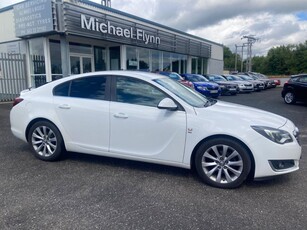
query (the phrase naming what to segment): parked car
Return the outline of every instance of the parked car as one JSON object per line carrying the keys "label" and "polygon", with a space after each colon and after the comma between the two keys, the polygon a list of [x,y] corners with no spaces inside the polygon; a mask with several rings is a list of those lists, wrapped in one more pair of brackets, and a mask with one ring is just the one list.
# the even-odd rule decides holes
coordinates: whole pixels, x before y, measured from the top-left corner
{"label": "parked car", "polygon": [[194,86],[192,82],[188,81],[181,77],[178,73],[174,72],[160,71],[161,72],[156,72],[159,74],[170,77],[171,79],[175,80],[188,87],[194,89]]}
{"label": "parked car", "polygon": [[24,91],[15,101],[10,113],[11,132],[22,141],[28,142],[35,156],[43,161],[51,161],[58,160],[64,152],[69,151],[162,164],[186,168],[195,168],[202,180],[210,185],[222,188],[234,188],[239,186],[248,178],[262,178],[290,173],[299,169],[299,162],[301,155],[301,147],[297,139],[298,135],[298,130],[292,122],[285,118],[262,110],[220,101],[211,98],[207,98],[175,81],[165,76],[151,73],[131,71],[106,71],[69,76],[46,84],[38,88]]}
{"label": "parked car", "polygon": [[241,93],[243,93],[248,92],[246,93],[252,92],[254,91],[254,87],[253,83],[248,82],[244,81],[239,77],[235,75],[230,75],[224,74],[226,75],[221,75],[228,81],[233,82],[237,84],[238,84],[240,94]]}
{"label": "parked car", "polygon": [[258,91],[258,92],[264,89],[265,87],[265,85],[263,81],[253,79],[252,77],[245,75],[236,75],[239,77],[243,80],[251,83],[254,85],[254,91]]}
{"label": "parked car", "polygon": [[298,74],[300,75],[295,75],[291,76],[290,80],[285,83],[282,90],[281,94],[284,99],[285,103],[290,104],[294,104],[298,101],[300,101],[307,102],[307,74]]}
{"label": "parked car", "polygon": [[202,75],[194,74],[181,74],[184,80],[191,82],[193,85],[194,83],[194,89],[204,95],[208,97],[218,98],[221,93],[221,90],[218,84],[216,83],[211,82],[203,76]]}
{"label": "parked car", "polygon": [[204,75],[208,80],[216,83],[219,84],[219,85],[221,89],[221,95],[235,95],[239,92],[239,88],[237,83],[235,83],[228,81],[223,77],[219,75],[207,74],[205,75]]}
{"label": "parked car", "polygon": [[264,82],[265,84],[265,89],[274,88],[276,87],[276,81],[272,79],[270,79],[265,75],[259,73],[251,72],[248,72],[244,74],[248,74],[246,75],[253,77],[255,80],[259,80]]}
{"label": "parked car", "polygon": [[271,79],[274,81],[275,85],[276,86],[277,86],[281,85],[281,81],[278,79]]}

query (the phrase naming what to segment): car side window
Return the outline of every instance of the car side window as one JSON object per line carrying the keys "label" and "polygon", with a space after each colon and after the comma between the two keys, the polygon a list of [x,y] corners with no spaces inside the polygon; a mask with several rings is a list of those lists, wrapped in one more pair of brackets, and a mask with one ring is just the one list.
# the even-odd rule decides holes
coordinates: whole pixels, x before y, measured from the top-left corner
{"label": "car side window", "polygon": [[307,76],[305,77],[298,78],[300,79],[298,81],[303,83],[307,83]]}
{"label": "car side window", "polygon": [[73,80],[72,80],[70,88],[70,97],[84,98],[88,99],[92,99],[105,100],[106,96],[106,87],[107,77],[103,76],[93,76],[89,77],[84,77]]}
{"label": "car side window", "polygon": [[117,77],[116,84],[116,96],[115,101],[125,103],[141,105],[154,107],[158,107],[157,106],[161,100],[167,97],[168,96],[155,87],[144,81],[137,79],[126,77]]}
{"label": "car side window", "polygon": [[53,95],[56,96],[66,96],[66,98],[69,94],[70,82],[72,81],[68,81],[66,82],[65,82],[55,87],[53,91]]}

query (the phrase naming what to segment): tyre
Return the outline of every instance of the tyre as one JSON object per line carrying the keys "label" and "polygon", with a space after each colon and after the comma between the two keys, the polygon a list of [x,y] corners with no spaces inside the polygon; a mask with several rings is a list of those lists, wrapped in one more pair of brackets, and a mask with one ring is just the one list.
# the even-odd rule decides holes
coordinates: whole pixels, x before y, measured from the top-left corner
{"label": "tyre", "polygon": [[240,186],[246,179],[251,169],[251,160],[247,150],[238,142],[231,139],[225,138],[217,138],[205,142],[199,147],[196,153],[195,160],[195,164],[196,170],[203,181],[208,184],[215,187],[222,188],[235,188]]}
{"label": "tyre", "polygon": [[295,101],[295,96],[293,92],[287,92],[284,97],[284,100],[286,104],[295,104],[296,100]]}
{"label": "tyre", "polygon": [[35,156],[40,159],[46,161],[54,161],[59,159],[61,155],[64,150],[64,144],[62,136],[56,126],[49,122],[45,121],[39,121],[34,124],[30,129],[28,135],[28,142]]}

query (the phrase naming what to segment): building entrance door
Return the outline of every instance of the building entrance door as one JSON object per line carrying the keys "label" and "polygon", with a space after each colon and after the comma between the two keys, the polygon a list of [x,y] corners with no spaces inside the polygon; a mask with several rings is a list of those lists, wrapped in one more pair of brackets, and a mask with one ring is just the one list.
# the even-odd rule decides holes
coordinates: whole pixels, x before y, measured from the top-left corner
{"label": "building entrance door", "polygon": [[70,58],[70,66],[71,74],[78,74],[90,72],[93,72],[93,61],[91,56],[77,55],[71,55]]}

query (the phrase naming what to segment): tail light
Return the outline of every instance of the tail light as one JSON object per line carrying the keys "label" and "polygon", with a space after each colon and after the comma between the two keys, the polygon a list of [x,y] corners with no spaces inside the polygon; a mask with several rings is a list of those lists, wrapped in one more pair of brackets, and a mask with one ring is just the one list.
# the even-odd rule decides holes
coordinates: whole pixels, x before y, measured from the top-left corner
{"label": "tail light", "polygon": [[13,108],[15,106],[24,100],[23,98],[18,97],[14,99],[13,104]]}

